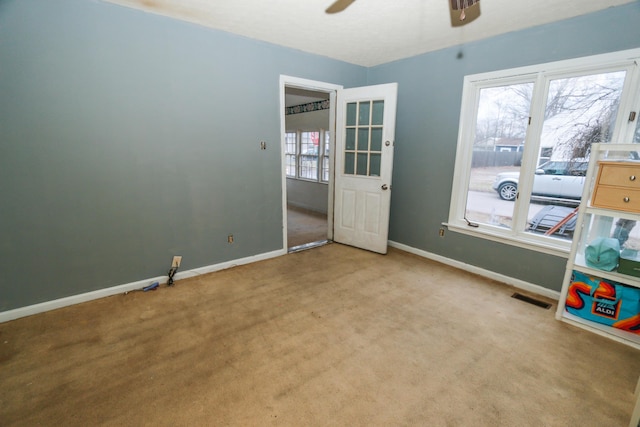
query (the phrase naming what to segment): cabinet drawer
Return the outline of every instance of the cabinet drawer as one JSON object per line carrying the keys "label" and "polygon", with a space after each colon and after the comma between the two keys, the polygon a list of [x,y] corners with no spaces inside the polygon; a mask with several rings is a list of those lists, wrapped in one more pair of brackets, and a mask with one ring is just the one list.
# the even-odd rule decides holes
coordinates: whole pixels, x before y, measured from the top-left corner
{"label": "cabinet drawer", "polygon": [[607,163],[603,162],[600,166],[597,185],[608,185],[640,189],[640,165],[633,163]]}
{"label": "cabinet drawer", "polygon": [[640,189],[636,189],[613,187],[599,185],[595,188],[592,200],[592,206],[597,207],[632,212],[640,212]]}

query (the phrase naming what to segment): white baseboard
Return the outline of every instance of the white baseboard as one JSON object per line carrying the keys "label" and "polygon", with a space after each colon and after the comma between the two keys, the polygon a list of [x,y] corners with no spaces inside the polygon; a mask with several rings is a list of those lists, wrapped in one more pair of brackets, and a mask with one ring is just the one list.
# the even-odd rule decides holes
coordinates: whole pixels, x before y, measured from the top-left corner
{"label": "white baseboard", "polygon": [[425,251],[392,241],[388,241],[389,246],[429,259],[466,271],[504,283],[529,292],[550,298],[559,301],[560,293],[541,286],[537,285],[484,269]]}
{"label": "white baseboard", "polygon": [[[3,312],[0,312],[0,323],[56,309],[118,294],[141,289],[156,281],[164,283],[168,280],[168,276],[159,276],[153,278],[120,285],[49,301]],[[559,299],[559,292],[507,276],[464,263],[389,240],[389,246],[429,259],[485,277],[540,295],[557,300]],[[185,271],[177,273],[174,279],[176,281],[233,267],[273,258],[287,254],[287,250],[283,249],[266,253]]]}
{"label": "white baseboard", "polygon": [[[131,291],[138,290],[155,282],[164,283],[168,282],[168,276],[160,276],[156,277],[134,282],[58,299],[15,309],[3,312],[0,312],[0,323],[56,309]],[[189,270],[183,272],[179,272],[174,276],[174,280],[178,280],[222,270],[236,266],[247,264],[272,258],[287,254],[287,250],[283,249],[235,260]]]}

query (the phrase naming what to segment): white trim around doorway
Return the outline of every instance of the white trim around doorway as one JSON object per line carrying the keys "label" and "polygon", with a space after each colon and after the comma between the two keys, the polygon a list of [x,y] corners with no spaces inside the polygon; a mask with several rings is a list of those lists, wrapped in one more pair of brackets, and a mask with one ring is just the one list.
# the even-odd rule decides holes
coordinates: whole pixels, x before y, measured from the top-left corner
{"label": "white trim around doorway", "polygon": [[328,221],[329,238],[332,239],[333,226],[334,194],[334,189],[335,141],[335,130],[336,92],[344,86],[285,75],[280,75],[279,85],[280,103],[280,117],[281,161],[283,229],[283,250],[287,251],[287,241],[288,237],[287,224],[287,202],[286,165],[285,153],[286,149],[285,138],[286,129],[285,118],[285,88],[290,87],[328,93],[330,94],[330,118],[331,146],[329,162],[331,166],[328,187],[329,196],[327,217]]}

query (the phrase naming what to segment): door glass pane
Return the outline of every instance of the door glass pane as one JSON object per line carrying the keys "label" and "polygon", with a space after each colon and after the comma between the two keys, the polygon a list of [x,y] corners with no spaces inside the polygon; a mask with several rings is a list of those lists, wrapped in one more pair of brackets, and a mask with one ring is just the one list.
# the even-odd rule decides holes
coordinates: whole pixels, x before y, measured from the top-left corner
{"label": "door glass pane", "polygon": [[383,123],[384,109],[384,101],[373,101],[372,120],[372,125],[382,125]]}
{"label": "door glass pane", "polygon": [[369,175],[372,176],[380,176],[381,164],[381,155],[379,154],[371,154],[370,157],[370,170]]}
{"label": "door glass pane", "polygon": [[357,103],[349,103],[347,104],[346,113],[347,111],[346,120],[346,125],[349,126],[355,126],[356,124],[357,110]]}
{"label": "door glass pane", "polygon": [[355,153],[351,152],[347,152],[346,154],[345,152],[345,158],[344,173],[346,174],[353,175],[355,171]]}
{"label": "door glass pane", "polygon": [[347,128],[349,129],[346,129],[345,148],[348,150],[355,150],[356,146],[356,133],[355,129],[351,128]]}
{"label": "door glass pane", "polygon": [[366,176],[367,174],[368,154],[362,153],[358,153],[357,156],[357,169],[356,174]]}
{"label": "door glass pane", "polygon": [[371,151],[381,151],[382,149],[382,128],[375,128],[371,130]]}
{"label": "door glass pane", "polygon": [[465,216],[471,222],[488,224],[511,229],[521,161],[528,124],[533,86],[533,82],[480,89],[476,122],[475,138],[473,145],[472,163],[467,198]]}
{"label": "door glass pane", "polygon": [[[345,140],[344,157],[345,161],[344,174],[379,177],[381,172],[381,165],[383,130],[384,101],[364,101],[360,102],[347,104],[347,123],[345,127]],[[371,121],[376,122],[374,126]]]}
{"label": "door glass pane", "polygon": [[358,124],[361,125],[369,125],[370,113],[370,102],[366,101],[368,102],[360,102],[359,107],[359,119]]}
{"label": "door glass pane", "polygon": [[358,144],[357,142],[358,151],[368,151],[369,145],[369,129],[367,128],[361,128],[359,129],[358,130]]}
{"label": "door glass pane", "polygon": [[537,162],[538,168],[535,173],[528,216],[528,232],[567,239],[571,239],[575,225],[574,209],[579,205],[583,189],[591,143],[611,142],[625,76],[625,71],[614,72],[552,80],[549,85],[544,119]]}

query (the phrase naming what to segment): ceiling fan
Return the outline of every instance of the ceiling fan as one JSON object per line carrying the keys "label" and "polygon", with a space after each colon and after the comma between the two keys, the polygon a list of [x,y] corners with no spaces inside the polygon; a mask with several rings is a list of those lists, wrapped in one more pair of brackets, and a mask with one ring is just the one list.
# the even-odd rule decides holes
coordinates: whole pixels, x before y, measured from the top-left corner
{"label": "ceiling fan", "polygon": [[[465,9],[470,7],[479,2],[481,0],[450,0],[451,8],[453,10],[461,10],[460,19],[463,22],[466,18]],[[324,11],[328,14],[331,14],[341,12],[351,5],[355,0],[336,0]]]}

